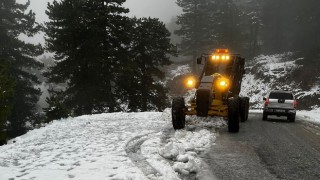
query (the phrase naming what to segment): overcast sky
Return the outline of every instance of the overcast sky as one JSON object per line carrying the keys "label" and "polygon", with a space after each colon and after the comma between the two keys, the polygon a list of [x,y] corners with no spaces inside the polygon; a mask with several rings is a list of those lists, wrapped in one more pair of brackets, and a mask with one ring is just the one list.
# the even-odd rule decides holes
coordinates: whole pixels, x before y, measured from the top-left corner
{"label": "overcast sky", "polygon": [[[181,9],[175,4],[175,0],[126,0],[128,1],[124,3],[124,6],[130,9],[130,13],[128,14],[129,16],[146,17],[155,17],[160,19],[161,21],[168,22],[170,21],[172,17],[177,15],[181,13]],[[46,8],[48,2],[52,2],[54,0],[31,0],[31,3],[30,8],[36,13],[37,17],[37,21],[40,22],[47,21],[48,19],[45,13]],[[26,0],[17,0],[17,2],[26,2]]]}
{"label": "overcast sky", "polygon": [[124,5],[124,6],[129,8],[130,10],[129,16],[133,16],[134,15],[138,17],[155,17],[165,22],[170,22],[171,18],[181,13],[181,9],[175,4],[175,0],[127,0],[127,1]]}

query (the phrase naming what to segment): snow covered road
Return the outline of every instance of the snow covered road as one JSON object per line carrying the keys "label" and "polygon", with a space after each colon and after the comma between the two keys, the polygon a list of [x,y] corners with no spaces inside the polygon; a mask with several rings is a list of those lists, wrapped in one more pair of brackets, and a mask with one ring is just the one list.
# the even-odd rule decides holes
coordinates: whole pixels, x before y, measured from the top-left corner
{"label": "snow covered road", "polygon": [[217,121],[201,121],[198,128],[191,124],[199,122],[192,121],[187,130],[175,131],[171,128],[170,112],[168,110],[163,113],[118,113],[84,116],[56,121],[46,127],[32,131],[22,136],[15,139],[15,143],[0,147],[0,179],[44,179],[48,180],[53,179],[81,179],[85,180],[90,179],[135,179],[139,180],[148,179],[181,179],[181,174],[188,176],[192,174],[196,176],[208,177],[209,176],[199,155],[207,150],[215,142],[215,135],[210,129],[215,127],[224,126],[224,122],[218,119]]}
{"label": "snow covered road", "polygon": [[251,112],[248,121],[242,124],[239,133],[230,135],[224,127],[218,132],[215,144],[207,154],[205,159],[211,170],[218,179],[264,179],[268,180],[273,179],[320,179],[320,125],[305,119],[305,115],[297,113],[297,118],[295,123],[287,122],[286,117],[269,116],[267,121],[262,121],[262,112]]}
{"label": "snow covered road", "polygon": [[[225,121],[218,118],[204,118],[188,117],[186,130],[174,131],[171,125],[171,117],[169,109],[162,113],[151,112],[147,113],[119,113],[84,116],[56,121],[40,129],[35,130],[15,139],[10,144],[0,147],[0,180],[38,179],[53,180],[59,179],[100,180],[104,179],[117,180],[137,180],[152,179],[156,180],[195,179],[205,180],[220,179],[226,177],[234,178],[239,177],[266,177],[274,178],[274,174],[270,173],[268,168],[273,168],[260,163],[259,155],[255,149],[257,145],[263,145],[261,153],[270,153],[266,156],[268,164],[275,164],[269,157],[271,152],[275,151],[280,144],[284,144],[283,148],[285,152],[274,154],[278,159],[282,158],[281,154],[288,152],[286,144],[290,143],[302,148],[297,139],[301,138],[291,133],[284,138],[287,142],[282,143],[280,137],[284,136],[283,132],[291,132],[290,127],[297,132],[305,132],[305,124],[312,119],[315,123],[318,112],[300,112],[297,123],[261,122],[261,112],[252,111],[248,122],[242,124],[239,134],[228,134]],[[316,137],[311,134],[305,139],[319,139],[317,128],[306,128],[312,133],[316,130]],[[290,169],[290,164],[278,164],[279,167]],[[265,148],[276,146],[272,151],[263,151]],[[301,151],[295,150],[294,155],[301,155]],[[234,167],[234,171],[229,171],[230,167]],[[277,136],[272,139],[268,136]],[[253,141],[253,146],[248,145]]]}

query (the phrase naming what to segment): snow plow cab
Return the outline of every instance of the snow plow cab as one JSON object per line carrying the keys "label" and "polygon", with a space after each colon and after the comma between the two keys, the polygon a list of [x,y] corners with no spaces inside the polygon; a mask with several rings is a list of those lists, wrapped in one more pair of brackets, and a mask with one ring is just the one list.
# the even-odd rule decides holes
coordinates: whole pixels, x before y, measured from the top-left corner
{"label": "snow plow cab", "polygon": [[193,77],[189,78],[186,82],[186,86],[189,88],[196,88],[195,96],[186,105],[183,98],[181,97],[174,98],[172,102],[172,123],[174,129],[183,129],[185,126],[185,115],[195,115],[199,117],[206,117],[211,116],[224,117],[228,122],[228,128],[229,132],[239,132],[239,123],[248,120],[249,104],[249,97],[238,97],[241,89],[242,78],[245,72],[244,67],[246,60],[237,54],[230,54],[228,49],[218,49],[212,54],[205,54],[196,60],[198,64],[204,63],[204,68],[199,78]]}

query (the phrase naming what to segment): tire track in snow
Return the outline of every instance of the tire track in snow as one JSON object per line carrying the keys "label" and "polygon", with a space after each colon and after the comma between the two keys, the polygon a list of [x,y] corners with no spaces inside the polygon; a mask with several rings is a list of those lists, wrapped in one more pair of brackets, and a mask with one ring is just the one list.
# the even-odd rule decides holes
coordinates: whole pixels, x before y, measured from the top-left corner
{"label": "tire track in snow", "polygon": [[[150,179],[161,179],[160,177],[162,176],[160,172],[155,169],[147,160],[147,158],[142,155],[141,151],[141,147],[144,142],[151,138],[151,134],[153,138],[155,137],[157,133],[164,131],[162,130],[160,131],[156,131],[142,135],[136,136],[132,138],[132,139],[128,141],[125,147],[125,150],[128,156],[132,161],[145,175],[147,177]],[[164,111],[160,117],[159,116],[158,121],[165,119],[171,116],[171,113],[168,111]]]}
{"label": "tire track in snow", "polygon": [[149,136],[157,133],[159,132],[153,132],[143,135],[137,136],[128,141],[128,142],[126,145],[125,149],[128,156],[132,161],[145,175],[147,177],[151,179],[161,177],[161,174],[153,167],[152,167],[146,159],[141,153],[141,145],[147,140],[151,138]]}

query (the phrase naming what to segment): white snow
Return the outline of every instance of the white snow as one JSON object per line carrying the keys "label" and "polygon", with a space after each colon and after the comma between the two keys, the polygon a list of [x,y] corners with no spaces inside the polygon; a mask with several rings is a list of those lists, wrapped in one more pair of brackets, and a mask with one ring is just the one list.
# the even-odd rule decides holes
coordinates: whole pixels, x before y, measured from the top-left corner
{"label": "white snow", "polygon": [[172,79],[178,76],[187,74],[191,72],[191,67],[188,65],[180,65],[182,66],[174,67],[174,69],[169,70],[169,75]]}
{"label": "white snow", "polygon": [[317,84],[315,85],[314,86],[310,88],[311,89],[307,91],[303,91],[299,89],[299,92],[297,93],[296,94],[297,97],[302,98],[303,98],[307,96],[313,96],[320,95],[320,86]]}
{"label": "white snow", "polygon": [[[188,119],[187,130],[174,131],[171,125],[171,118],[170,109],[162,113],[153,112],[141,113],[119,113],[92,115],[63,119],[49,124],[45,127],[31,131],[24,135],[16,138],[7,145],[0,147],[0,179],[44,179],[48,180],[53,179],[81,179],[85,180],[90,179],[135,179],[139,180],[148,179],[180,179],[179,174],[197,173],[201,174],[204,165],[199,155],[209,149],[215,140],[215,134],[209,127],[220,126],[224,124],[220,119],[211,118],[202,124]],[[198,130],[193,124],[199,123]]]}
{"label": "white snow", "polygon": [[110,178],[119,179],[146,179],[141,171],[134,165],[126,154],[124,147],[129,139],[139,134],[144,134],[159,130],[159,125],[164,125],[163,121],[159,120],[161,117],[161,113],[134,113],[130,114],[118,113],[113,114],[104,114],[65,119],[60,121],[56,121],[44,128],[32,131],[23,136],[16,138],[15,143],[4,146],[0,148],[0,179],[18,178],[25,179],[66,179],[70,177],[77,179],[106,179]]}
{"label": "white snow", "polygon": [[[180,180],[182,175],[196,174],[197,179],[204,177],[216,178],[206,170],[208,166],[201,160],[201,154],[206,153],[214,144],[216,137],[215,128],[226,126],[226,122],[221,118],[208,118],[186,117],[187,125],[184,130],[174,131],[172,127],[170,109],[162,113],[153,112],[139,113],[119,113],[90,115],[64,119],[52,122],[45,127],[31,131],[24,135],[11,140],[8,145],[0,147],[0,179],[15,179],[44,179],[48,180],[63,179],[92,180],[96,179],[139,180],[151,179],[158,180]],[[254,104],[253,108],[262,108],[262,98],[274,87],[290,86],[292,84],[285,84],[278,82],[294,69],[299,67],[295,64],[295,60],[283,61],[290,53],[268,56],[260,56],[251,61],[243,80],[241,95],[250,97],[250,102]],[[297,111],[298,120],[305,120],[320,123],[320,108],[316,105],[312,111]],[[186,65],[169,70],[170,79],[190,72],[190,67]],[[297,90],[299,97],[319,95],[319,85],[314,85],[310,91]],[[185,96],[186,102],[194,96],[195,90],[191,90]],[[261,112],[261,110],[251,110],[250,113]]]}
{"label": "white snow", "polygon": [[200,169],[201,165],[201,160],[196,156],[200,153],[208,150],[211,145],[215,140],[215,136],[209,131],[204,129],[197,132],[192,132],[184,130],[178,131],[175,132],[174,137],[170,138],[165,146],[159,150],[159,154],[163,157],[167,159],[175,161],[173,166],[174,170],[182,174],[187,175],[191,173],[198,173]]}
{"label": "white snow", "polygon": [[313,122],[320,124],[320,108],[315,108],[317,109],[314,109],[310,111],[299,111],[298,114],[305,120]]}
{"label": "white snow", "polygon": [[293,53],[287,52],[289,53],[278,54],[266,56],[267,55],[261,55],[255,58],[251,61],[247,62],[246,73],[243,78],[240,96],[249,96],[252,104],[251,108],[258,109],[263,107],[263,97],[266,97],[269,92],[273,89],[285,89],[294,90],[295,93],[297,93],[297,98],[300,98],[300,95],[306,93],[298,89],[294,89],[298,86],[294,82],[288,81],[287,78],[294,70],[301,66],[296,64],[296,61],[301,59],[300,58],[296,59],[292,58]]}

